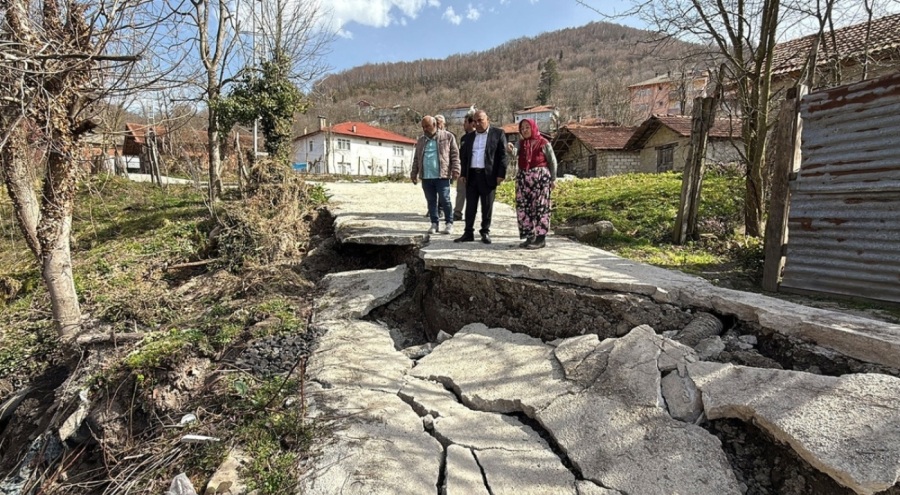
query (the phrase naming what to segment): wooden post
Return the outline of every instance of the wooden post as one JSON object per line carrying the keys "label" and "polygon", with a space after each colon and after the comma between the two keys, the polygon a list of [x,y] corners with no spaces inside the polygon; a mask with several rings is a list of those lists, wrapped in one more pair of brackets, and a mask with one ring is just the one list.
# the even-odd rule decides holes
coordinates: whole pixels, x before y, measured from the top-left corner
{"label": "wooden post", "polygon": [[692,113],[691,145],[683,174],[683,180],[679,206],[673,231],[673,243],[678,244],[684,244],[688,239],[696,237],[696,224],[705,160],[706,150],[709,132],[714,123],[717,101],[716,97],[696,97]]}
{"label": "wooden post", "polygon": [[784,263],[784,257],[788,234],[788,217],[790,202],[790,176],[799,169],[801,161],[801,145],[802,122],[799,115],[799,103],[807,91],[806,85],[800,85],[788,91],[788,97],[782,104],[773,138],[774,156],[772,182],[770,190],[770,202],[765,232],[764,249],[765,257],[762,284],[763,289],[769,291],[777,291]]}

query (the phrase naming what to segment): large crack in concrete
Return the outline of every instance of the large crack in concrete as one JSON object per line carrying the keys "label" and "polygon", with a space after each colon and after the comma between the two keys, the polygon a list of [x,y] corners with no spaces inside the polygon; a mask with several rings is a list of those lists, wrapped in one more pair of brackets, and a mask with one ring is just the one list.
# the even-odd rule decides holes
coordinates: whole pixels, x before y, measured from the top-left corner
{"label": "large crack in concrete", "polygon": [[[662,321],[669,315],[678,315],[677,321],[691,321],[698,312],[696,308],[681,308],[635,294],[616,294],[587,290],[585,294],[575,288],[556,283],[539,283],[445,268],[432,272],[415,268],[407,274],[405,292],[363,317],[401,326],[414,315],[424,315],[426,334],[435,335],[439,329],[453,334],[465,323],[486,313],[494,314],[483,318],[507,323],[525,333],[549,342],[553,347],[587,331],[581,338],[593,337],[597,343],[590,351],[573,360],[563,374],[578,385],[575,394],[602,389],[604,385],[598,382],[608,366],[610,350],[599,345],[599,341],[615,342],[625,336],[615,319],[617,312],[622,314],[626,325]],[[543,440],[562,465],[578,482],[589,480],[602,487],[611,486],[603,477],[585,475],[579,463],[571,460],[569,451],[548,427],[538,413],[563,396],[557,395],[539,404],[518,399],[473,396],[451,377],[432,376],[458,405],[471,411],[512,417]],[[770,367],[804,366],[788,349],[776,348],[776,344],[795,345],[804,353],[815,357],[813,367],[820,366],[830,353],[789,336],[781,336],[752,322],[743,322],[732,318],[719,335],[705,337],[721,345],[720,358],[736,358],[739,365],[756,358],[746,356],[754,353],[775,363]],[[765,484],[753,485],[754,473],[765,472],[741,467],[749,462],[734,438],[760,444],[759,436],[733,434],[740,423],[730,423],[725,434],[720,426],[722,419],[704,423],[704,428],[731,447],[723,449],[735,473],[744,473],[738,478],[760,494],[770,493],[799,494],[813,486],[836,490],[821,493],[851,493],[814,468],[770,471],[773,476],[791,476],[776,492],[767,492]],[[686,365],[675,363],[689,354],[671,340],[657,336],[650,340],[658,353],[655,358],[641,357],[619,366],[623,372],[644,374],[658,382],[654,390],[655,402],[666,415],[691,425],[706,422],[701,416],[693,420],[675,417],[671,399],[666,398],[663,382],[678,379],[683,387],[692,384]],[[477,464],[486,490],[495,494],[488,481],[490,465],[501,460],[498,456],[520,451],[501,448],[481,448],[465,443],[456,443],[433,428],[425,427],[426,432],[443,446],[439,469],[433,482],[440,494],[448,479],[448,452],[451,446],[458,446],[470,452]],[[527,317],[497,313],[507,303],[516,308],[537,306],[547,313],[566,315],[574,311],[582,316],[536,320],[537,331],[527,329]],[[897,370],[840,356],[836,366],[829,367],[828,372],[859,370],[880,371],[896,374]],[[584,321],[585,315],[594,315],[601,324],[593,331],[572,325],[573,320]],[[392,327],[391,334],[398,349],[408,345],[410,332],[396,332]],[[683,326],[675,325],[662,332],[650,327],[650,333],[662,333],[676,339]],[[481,290],[494,293],[494,298],[464,297],[464,291]],[[397,395],[422,418],[413,400],[407,399],[398,391]],[[802,458],[783,456],[784,462],[806,463]],[[803,482],[804,473],[814,481]],[[533,298],[522,302],[522,294]],[[809,472],[819,473],[817,477],[809,476]],[[884,493],[897,493],[895,488]],[[757,452],[761,449],[742,449]]]}

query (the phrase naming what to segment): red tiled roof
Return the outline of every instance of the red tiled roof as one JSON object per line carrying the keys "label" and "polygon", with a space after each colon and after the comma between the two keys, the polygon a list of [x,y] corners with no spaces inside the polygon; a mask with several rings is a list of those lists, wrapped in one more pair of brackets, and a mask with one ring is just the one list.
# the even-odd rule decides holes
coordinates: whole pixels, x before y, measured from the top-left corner
{"label": "red tiled roof", "polygon": [[529,107],[519,111],[514,112],[514,114],[532,113],[545,112],[553,112],[556,110],[556,106],[544,105],[538,105],[540,106]]}
{"label": "red tiled roof", "polygon": [[[133,137],[135,142],[142,145],[145,144],[146,135],[151,126],[143,124],[129,123],[125,123],[126,129],[126,134],[131,134]],[[167,129],[163,126],[152,126],[157,137],[165,136]]]}
{"label": "red tiled roof", "polygon": [[[741,137],[741,129],[740,124],[729,119],[716,119],[710,131],[709,136],[713,138],[736,138]],[[651,118],[658,119],[659,122],[668,127],[683,137],[688,137],[691,135],[692,123],[692,118],[688,116],[668,116],[660,115]]]}
{"label": "red tiled roof", "polygon": [[612,126],[575,126],[566,126],[565,129],[580,141],[595,149],[612,150],[622,150],[638,127]]}
{"label": "red tiled roof", "polygon": [[343,135],[401,143],[406,144],[415,144],[416,140],[368,124],[363,122],[353,122],[351,121],[338,124],[300,136],[294,139],[295,140],[322,132],[330,132],[333,134]]}
{"label": "red tiled roof", "polygon": [[[691,116],[669,116],[657,115],[649,118],[642,123],[627,142],[626,147],[633,149],[641,147],[653,134],[663,126],[667,127],[682,137],[690,137],[692,127]],[[709,139],[741,139],[741,127],[739,121],[727,119],[716,119],[709,133]]]}
{"label": "red tiled roof", "polygon": [[572,128],[576,127],[599,126],[617,126],[620,124],[614,121],[601,118],[585,118],[580,121],[570,121],[564,125],[565,127]]}
{"label": "red tiled roof", "polygon": [[[834,30],[833,37],[829,35],[824,37],[824,44],[819,47],[819,63],[827,63],[829,59],[833,60],[838,53],[843,59],[855,58],[866,52],[866,35],[868,23],[862,23]],[[800,70],[806,62],[810,50],[817,35],[814,34],[777,44],[774,49],[773,74],[784,74]],[[895,14],[871,21],[870,42],[868,48],[869,53],[882,51],[900,47],[900,14]],[[823,56],[828,53],[828,57]]]}

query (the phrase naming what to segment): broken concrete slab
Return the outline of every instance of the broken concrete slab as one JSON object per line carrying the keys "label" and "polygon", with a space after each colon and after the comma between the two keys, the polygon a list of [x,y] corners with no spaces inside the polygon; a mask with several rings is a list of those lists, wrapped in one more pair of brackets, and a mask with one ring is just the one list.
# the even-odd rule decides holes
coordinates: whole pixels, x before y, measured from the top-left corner
{"label": "broken concrete slab", "polygon": [[493,495],[545,495],[549,494],[560,495],[575,494],[575,476],[563,465],[555,454],[548,450],[534,450],[523,452],[511,452],[500,449],[474,451],[477,462],[483,469],[488,488]]}
{"label": "broken concrete slab", "polygon": [[554,350],[554,355],[560,363],[564,371],[566,379],[571,381],[583,388],[590,386],[606,368],[606,363],[611,346],[602,347],[598,337],[594,334],[559,340]]}
{"label": "broken concrete slab", "polygon": [[484,477],[473,453],[470,449],[451,444],[447,449],[447,454],[445,470],[445,480],[444,485],[441,489],[441,495],[491,495],[485,484]]}
{"label": "broken concrete slab", "polygon": [[308,495],[331,495],[336,493],[366,495],[395,495],[401,493],[434,493],[437,484],[444,450],[437,441],[423,430],[421,419],[396,394],[357,388],[334,388],[330,389],[312,388],[308,399],[313,402],[320,419],[330,418],[331,437],[315,454],[316,463],[301,479],[299,492]]}
{"label": "broken concrete slab", "polygon": [[698,362],[687,365],[688,374],[701,392],[706,415],[709,419],[734,418],[753,423],[780,441],[789,445],[812,466],[860,494],[871,494],[885,490],[895,485],[900,477],[900,404],[896,401],[900,394],[900,378],[877,374],[859,374],[831,377],[802,372],[751,368],[718,363]]}
{"label": "broken concrete slab", "polygon": [[703,405],[700,392],[687,375],[686,369],[682,366],[682,369],[673,371],[664,376],[661,381],[661,390],[669,414],[672,418],[689,423],[696,423],[703,413]]}
{"label": "broken concrete slab", "polygon": [[464,327],[452,338],[437,347],[411,370],[410,375],[439,382],[454,390],[465,405],[477,410],[506,413],[521,412],[531,415],[534,410],[545,406],[556,397],[568,393],[572,385],[565,381],[563,370],[553,355],[553,347],[544,344],[538,339],[499,328],[492,328],[476,323]]}
{"label": "broken concrete slab", "polygon": [[433,434],[443,445],[448,446],[453,444],[472,449],[476,451],[488,449],[500,449],[511,452],[537,450],[550,450],[547,444],[538,433],[514,417],[502,414],[472,410],[462,404],[439,383],[410,377],[398,395],[413,406],[420,415],[429,415],[434,418],[432,422]]}
{"label": "broken concrete slab", "polygon": [[[717,287],[698,277],[626,260],[606,251],[554,237],[547,239],[553,249],[531,250],[510,249],[519,242],[514,211],[499,202],[495,205],[492,229],[493,244],[455,243],[448,239],[434,239],[420,251],[427,269],[449,268],[554,282],[595,289],[648,295],[659,303],[671,303],[757,323],[765,329],[794,337],[832,349],[852,358],[900,369],[900,325],[892,324],[830,311],[811,308],[766,296]],[[330,183],[326,185],[332,197],[330,208],[336,217],[337,236],[345,242],[364,242],[377,245],[422,245],[428,225],[421,217],[422,203],[421,191],[407,184],[372,184]]]}
{"label": "broken concrete slab", "polygon": [[386,327],[375,323],[364,321],[344,321],[325,321],[318,325],[326,331],[320,339],[319,349],[310,357],[307,367],[308,378],[327,387],[355,387],[382,390],[395,394],[402,385],[405,374],[412,366],[413,362],[400,352],[395,350],[393,342]]}
{"label": "broken concrete slab", "polygon": [[612,340],[606,368],[593,385],[582,392],[558,398],[546,408],[537,411],[536,417],[586,479],[623,493],[660,494],[682,493],[719,495],[741,493],[737,482],[718,439],[699,427],[672,419],[664,410],[660,393],[659,357],[662,353],[661,340],[648,326],[638,326],[622,338]]}
{"label": "broken concrete slab", "polygon": [[638,406],[608,398],[592,388],[578,394],[559,398],[548,407],[537,412],[537,418],[585,478],[624,493],[639,493],[643,495],[669,495],[673,493],[689,493],[693,495],[706,495],[741,494],[740,489],[718,439],[699,427],[674,420],[656,407]]}
{"label": "broken concrete slab", "polygon": [[324,293],[316,301],[317,320],[357,319],[367,315],[370,311],[391,301],[403,292],[405,288],[403,282],[407,270],[406,265],[399,265],[390,269],[384,270],[362,270],[328,274],[320,281],[320,286],[324,289]]}
{"label": "broken concrete slab", "polygon": [[621,492],[601,487],[590,481],[578,481],[576,484],[577,495],[622,495]]}

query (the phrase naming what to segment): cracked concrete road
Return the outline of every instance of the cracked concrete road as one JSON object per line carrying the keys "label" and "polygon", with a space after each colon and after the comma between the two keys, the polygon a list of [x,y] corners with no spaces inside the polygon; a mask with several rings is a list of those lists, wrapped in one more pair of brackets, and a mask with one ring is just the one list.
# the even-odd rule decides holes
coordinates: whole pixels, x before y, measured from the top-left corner
{"label": "cracked concrete road", "polygon": [[[396,349],[386,325],[357,319],[402,291],[402,266],[382,273],[371,270],[334,274],[326,281],[315,324],[326,331],[308,366],[308,400],[312,416],[331,426],[334,435],[309,462],[299,494],[567,494],[740,494],[748,488],[737,480],[718,438],[693,423],[676,419],[668,404],[676,396],[703,398],[695,403],[702,417],[735,418],[759,424],[767,433],[797,451],[811,466],[858,494],[873,494],[895,486],[900,468],[900,408],[892,398],[900,394],[900,378],[864,373],[847,379],[790,371],[752,368],[700,361],[694,350],[658,335],[645,324],[619,338],[600,340],[589,335],[551,342],[476,323],[464,327],[416,361]],[[703,280],[623,260],[608,253],[554,237],[543,251],[514,250],[517,239],[511,210],[497,204],[495,245],[455,244],[446,237],[425,235],[421,191],[410,184],[329,184],[338,238],[345,242],[418,246],[427,268],[440,267],[567,283],[578,286],[637,292],[657,299],[751,320],[768,329],[799,337],[867,362],[898,366],[898,326],[795,305],[767,297],[715,288]],[[674,391],[664,392],[663,380],[667,380]]]}

